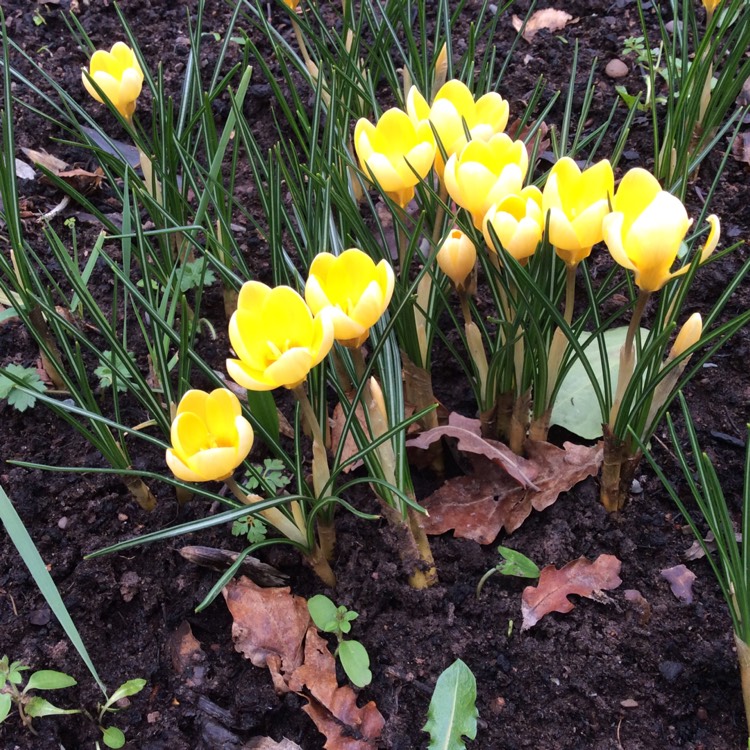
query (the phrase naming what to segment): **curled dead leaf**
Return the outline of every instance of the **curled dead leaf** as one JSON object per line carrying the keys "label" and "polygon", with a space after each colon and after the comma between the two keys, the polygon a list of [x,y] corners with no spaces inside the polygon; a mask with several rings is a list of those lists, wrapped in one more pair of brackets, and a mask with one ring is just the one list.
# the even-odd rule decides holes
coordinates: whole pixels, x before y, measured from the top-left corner
{"label": "curled dead leaf", "polygon": [[622,582],[619,576],[621,561],[613,555],[602,554],[592,562],[583,556],[568,563],[559,570],[553,565],[548,565],[542,570],[537,586],[526,586],[522,595],[522,609],[523,621],[521,630],[527,630],[547,614],[554,612],[567,613],[576,606],[568,598],[572,594],[595,599],[600,592],[617,588]]}
{"label": "curled dead leaf", "polygon": [[531,42],[538,32],[543,29],[552,32],[563,30],[567,24],[572,21],[573,17],[567,12],[551,8],[535,11],[528,20],[524,29],[523,25],[523,20],[516,15],[512,15],[512,24],[514,29],[519,33],[523,27],[523,37],[527,42]]}
{"label": "curled dead leaf", "polygon": [[434,493],[421,502],[430,515],[419,519],[427,534],[436,535],[453,530],[456,537],[471,539],[481,544],[491,544],[503,528],[509,534],[520,527],[533,510],[540,512],[554,503],[560,495],[587,477],[597,473],[602,459],[602,446],[598,445],[588,447],[565,442],[563,449],[549,443],[529,441],[527,445],[528,458],[514,457],[525,475],[534,476],[535,488],[519,486],[503,468],[481,456],[474,461],[474,473],[449,480]]}
{"label": "curled dead leaf", "polygon": [[289,587],[277,588],[261,588],[245,577],[229,583],[222,592],[233,619],[232,634],[236,650],[243,654],[256,666],[269,668],[275,689],[279,693],[290,692],[286,681],[303,662],[303,642],[310,620],[305,598],[292,595]]}

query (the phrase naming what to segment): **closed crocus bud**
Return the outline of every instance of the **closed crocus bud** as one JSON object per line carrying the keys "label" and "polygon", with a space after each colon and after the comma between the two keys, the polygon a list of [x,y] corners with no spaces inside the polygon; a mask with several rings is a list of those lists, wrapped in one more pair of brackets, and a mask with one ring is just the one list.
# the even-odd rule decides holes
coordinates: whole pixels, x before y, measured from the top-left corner
{"label": "closed crocus bud", "polygon": [[703,4],[709,16],[710,17],[714,12],[722,0],[703,0]]}
{"label": "closed crocus bud", "polygon": [[[486,93],[476,101],[467,86],[459,80],[450,80],[438,90],[431,107],[415,87],[410,88],[406,104],[407,112],[414,122],[429,120],[434,127],[447,158],[458,152],[467,144],[466,128],[471,140],[487,141],[494,135],[505,130],[509,115],[509,105],[497,92]],[[444,170],[442,155],[438,149],[435,165],[437,173],[442,177]]]}
{"label": "closed crocus bud", "polygon": [[413,198],[414,188],[429,172],[435,160],[436,146],[433,132],[428,121],[414,123],[405,112],[396,107],[386,111],[375,125],[363,118],[356,123],[354,135],[354,146],[362,170],[384,191],[401,206],[405,207]]}
{"label": "closed crocus bud", "polygon": [[669,356],[670,359],[675,359],[688,349],[694,345],[700,340],[703,329],[702,318],[700,314],[696,312],[691,315],[680,330],[670,351]]}
{"label": "closed crocus bud", "polygon": [[482,229],[487,246],[494,252],[495,248],[491,230],[493,230],[503,248],[523,265],[531,255],[533,255],[542,237],[544,226],[544,219],[542,211],[542,192],[534,186],[528,186],[519,193],[507,197],[497,204],[491,206],[484,218]]}
{"label": "closed crocus bud", "polygon": [[166,452],[166,461],[170,469],[178,479],[188,482],[201,482],[227,479],[249,454],[253,444],[254,434],[251,425],[242,415],[239,400],[231,391],[221,388],[208,393],[200,390],[188,390],[179,403],[171,429],[171,447]]}
{"label": "closed crocus bud", "polygon": [[555,163],[547,179],[543,192],[542,210],[545,217],[549,212],[549,240],[563,261],[573,267],[590,255],[593,246],[602,240],[602,220],[609,211],[609,199],[614,191],[614,175],[609,161],[603,160],[581,172],[575,161],[568,157],[563,157]]}
{"label": "closed crocus bud", "polygon": [[92,84],[90,78],[95,82],[125,119],[130,120],[135,110],[137,99],[141,92],[144,76],[139,63],[132,49],[122,42],[116,42],[109,52],[99,49],[92,55],[89,66],[89,76],[82,72],[82,83],[91,96],[100,103],[104,101]]}
{"label": "closed crocus bud", "polygon": [[298,6],[300,4],[300,0],[283,0],[284,4],[288,6],[291,10],[295,10]]}
{"label": "closed crocus bud", "polygon": [[[604,238],[612,256],[619,265],[634,272],[635,282],[641,290],[648,292],[658,291],[671,279],[686,272],[690,266],[685,266],[674,273],[670,271],[691,223],[684,206],[680,200],[663,190],[656,179],[644,169],[636,168],[629,171],[623,178],[613,199],[613,212],[603,219]],[[711,230],[698,262],[703,262],[714,250],[719,240],[720,226],[718,218],[713,215],[708,218]]]}
{"label": "closed crocus bud", "polygon": [[446,164],[444,174],[444,184],[451,198],[460,206],[470,212],[475,226],[480,230],[484,216],[492,205],[500,202],[507,196],[521,191],[528,167],[528,155],[525,144],[521,141],[514,141],[505,134],[501,133],[491,137],[487,143],[479,140],[469,142],[459,153],[452,155]]}
{"label": "closed crocus bud", "polygon": [[335,339],[345,346],[360,347],[368,337],[370,328],[379,320],[390,302],[395,284],[395,276],[391,266],[385,259],[376,264],[367,254],[353,247],[336,256],[329,253],[320,253],[313,259],[305,289],[305,298],[314,315],[326,309],[333,324]]}
{"label": "closed crocus bud", "polygon": [[305,380],[311,368],[323,360],[332,347],[334,331],[332,319],[324,312],[314,316],[299,294],[288,286],[280,286],[272,289],[259,282],[251,281],[245,283],[240,291],[237,308],[229,322],[229,339],[238,359],[228,359],[226,365],[229,376],[247,390],[264,391],[281,387],[294,388]]}
{"label": "closed crocus bud", "polygon": [[459,229],[453,228],[442,244],[436,256],[439,267],[451,280],[459,292],[465,290],[473,272],[477,257],[475,245],[467,235]]}

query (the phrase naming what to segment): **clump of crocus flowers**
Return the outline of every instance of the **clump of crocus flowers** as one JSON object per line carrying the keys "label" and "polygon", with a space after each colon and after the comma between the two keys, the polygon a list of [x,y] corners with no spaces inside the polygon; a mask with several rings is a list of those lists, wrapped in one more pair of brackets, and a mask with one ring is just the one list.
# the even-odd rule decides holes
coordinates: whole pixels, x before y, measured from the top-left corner
{"label": "clump of crocus flowers", "polygon": [[[605,242],[615,262],[632,272],[640,293],[632,315],[630,331],[621,355],[619,382],[610,417],[610,429],[614,426],[623,390],[627,387],[634,362],[633,339],[649,296],[688,271],[688,264],[673,270],[679,249],[691,223],[680,200],[662,189],[654,177],[643,169],[629,170],[615,192],[615,174],[607,159],[583,168],[570,157],[561,157],[551,169],[542,189],[526,184],[530,167],[526,144],[507,135],[508,105],[499,94],[486,94],[476,99],[460,81],[447,81],[430,102],[413,86],[406,97],[406,111],[389,109],[376,124],[361,119],[355,128],[354,147],[363,173],[403,210],[421,180],[431,181],[441,198],[453,200],[457,217],[464,209],[486,244],[495,267],[502,274],[502,251],[525,266],[545,238],[565,265],[564,321],[570,326],[574,311],[576,271],[598,243]],[[465,320],[466,344],[475,367],[485,407],[494,394],[485,393],[487,360],[481,337],[471,318],[467,281],[475,261],[459,229],[451,229],[442,241],[438,225],[432,233],[437,262],[458,292]],[[553,403],[551,399],[570,343],[559,328],[552,337],[547,354],[547,393],[534,395],[542,400],[539,417],[529,424],[528,394],[515,394],[521,400],[512,408],[519,430],[510,443],[521,452],[527,429],[534,438],[546,438]],[[698,262],[703,262],[716,246],[719,236],[719,219],[712,215],[708,220],[711,230]],[[664,403],[678,377],[670,373],[654,395],[654,403]],[[502,314],[511,317],[515,311],[505,292]],[[620,438],[613,440],[610,451],[622,454]],[[685,330],[701,335],[694,321]],[[705,3],[710,14],[717,3]],[[620,493],[623,483],[619,475],[616,481]],[[523,345],[515,344],[517,352],[523,355]],[[516,361],[516,373],[522,372],[522,365]],[[425,298],[420,286],[419,299]]]}

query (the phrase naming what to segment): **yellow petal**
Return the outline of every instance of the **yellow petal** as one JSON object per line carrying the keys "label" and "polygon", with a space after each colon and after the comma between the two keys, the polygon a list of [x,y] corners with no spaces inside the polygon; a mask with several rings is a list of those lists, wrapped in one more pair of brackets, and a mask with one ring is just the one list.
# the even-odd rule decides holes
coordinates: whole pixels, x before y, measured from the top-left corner
{"label": "yellow petal", "polygon": [[168,466],[176,478],[186,482],[199,482],[204,481],[203,478],[191,469],[176,455],[172,449],[167,449],[165,458]]}
{"label": "yellow petal", "polygon": [[208,394],[204,391],[196,389],[189,389],[182,397],[177,407],[176,416],[185,413],[192,413],[199,417],[202,421],[205,421],[206,409],[206,405],[208,398]]}
{"label": "yellow petal", "polygon": [[217,447],[204,450],[191,457],[188,464],[191,469],[205,481],[213,481],[227,479],[242,461],[238,459],[236,448],[232,447]]}
{"label": "yellow petal", "polygon": [[601,241],[603,237],[602,230],[602,222],[604,217],[610,212],[609,208],[609,204],[606,199],[602,199],[587,206],[579,215],[572,219],[572,225],[578,237],[580,246],[585,247],[591,247]]}
{"label": "yellow petal", "polygon": [[206,423],[209,431],[219,445],[225,446],[231,444],[236,444],[238,439],[235,420],[241,413],[239,401],[233,393],[227,389],[217,389],[208,394],[206,405]]}
{"label": "yellow petal", "polygon": [[603,228],[603,238],[613,258],[618,264],[627,269],[634,271],[635,267],[629,258],[624,248],[622,230],[624,222],[624,215],[620,212],[613,212],[604,217],[602,224]]}
{"label": "yellow petal", "polygon": [[[119,82],[113,76],[106,72],[102,71],[98,71],[92,74],[93,79],[113,105],[117,106],[119,101]],[[95,96],[100,102],[102,99]]]}
{"label": "yellow petal", "polygon": [[406,105],[406,110],[410,117],[414,122],[418,122],[422,120],[428,119],[430,113],[430,109],[429,105],[421,93],[417,90],[416,86],[412,86],[407,94]]}
{"label": "yellow petal", "polygon": [[210,445],[210,438],[208,430],[204,421],[194,414],[187,412],[177,416],[171,426],[170,436],[174,453],[182,460],[187,463],[192,455]]}
{"label": "yellow petal", "polygon": [[314,276],[312,266],[305,287],[305,300],[313,314],[317,314],[319,311],[332,304],[325,291],[320,280],[315,274]]}
{"label": "yellow petal", "polygon": [[242,361],[235,359],[226,359],[226,369],[229,377],[241,386],[248,390],[257,391],[268,391],[279,387],[278,384],[272,381],[267,377],[266,372],[251,368]]}
{"label": "yellow petal", "polygon": [[310,367],[315,366],[325,358],[333,346],[334,336],[334,327],[332,319],[325,309],[315,316],[312,327],[312,339],[309,349],[312,358]]}
{"label": "yellow petal", "polygon": [[275,383],[277,387],[281,386],[294,387],[306,378],[313,364],[311,353],[307,348],[295,347],[285,352],[273,363],[266,369],[265,376],[268,380]]}
{"label": "yellow petal", "polygon": [[262,311],[262,322],[265,329],[254,332],[256,336],[272,341],[284,352],[290,345],[308,346],[312,336],[312,314],[304,301],[296,291],[287,286],[279,286],[274,288],[265,300]]}

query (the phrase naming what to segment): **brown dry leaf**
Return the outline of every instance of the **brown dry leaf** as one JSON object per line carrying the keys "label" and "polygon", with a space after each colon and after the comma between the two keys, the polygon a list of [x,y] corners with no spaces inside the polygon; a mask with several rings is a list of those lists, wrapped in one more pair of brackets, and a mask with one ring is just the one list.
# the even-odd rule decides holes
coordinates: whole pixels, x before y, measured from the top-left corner
{"label": "brown dry leaf", "polygon": [[601,591],[616,589],[622,582],[619,576],[621,561],[613,555],[602,554],[593,562],[583,557],[570,562],[559,570],[553,565],[548,565],[542,570],[537,587],[531,586],[525,588],[522,595],[522,607],[523,621],[521,630],[527,630],[537,623],[540,619],[551,612],[567,613],[573,609],[575,605],[567,598],[572,594],[596,599]]}
{"label": "brown dry leaf", "polygon": [[57,176],[72,185],[78,191],[84,194],[88,193],[100,187],[105,175],[101,167],[97,167],[93,173],[86,170],[78,168],[58,172]]}
{"label": "brown dry leaf", "polygon": [[661,575],[669,582],[672,593],[680,600],[689,604],[693,601],[692,585],[697,576],[684,565],[681,564],[667,569],[660,570]]}
{"label": "brown dry leaf", "polygon": [[337,685],[335,659],[328,649],[326,641],[321,638],[313,625],[309,627],[305,641],[304,664],[293,672],[289,681],[289,688],[305,696],[309,702],[303,709],[312,719],[320,732],[328,738],[324,746],[328,750],[371,750],[376,746],[384,725],[384,719],[372,700],[360,709],[356,704],[356,695],[351,687]]}
{"label": "brown dry leaf", "polygon": [[732,156],[738,161],[750,164],[750,132],[744,132],[737,135],[732,145]]}
{"label": "brown dry leaf", "polygon": [[536,489],[520,487],[505,471],[483,457],[474,461],[474,474],[451,479],[421,503],[430,515],[419,519],[427,534],[437,535],[453,529],[455,537],[471,539],[481,544],[491,544],[503,527],[509,534],[519,528],[533,510],[542,511],[554,503],[559,495],[587,477],[597,473],[602,459],[602,448],[600,444],[590,447],[567,443],[561,449],[549,443],[528,441],[527,445],[528,459],[515,457],[525,474],[533,475]]}
{"label": "brown dry leaf", "polygon": [[206,657],[198,640],[194,637],[190,625],[187,621],[183,621],[169,637],[167,643],[173,667],[177,674],[185,677],[186,684],[192,689],[202,685],[206,670],[202,664]]}
{"label": "brown dry leaf", "polygon": [[[523,37],[527,42],[531,42],[537,33],[543,29],[553,32],[561,30],[574,18],[568,13],[564,11],[549,8],[536,11],[532,14],[527,23],[523,33]],[[512,15],[512,24],[516,32],[520,32],[523,25],[523,20],[516,15]]]}
{"label": "brown dry leaf", "polygon": [[26,156],[30,160],[34,163],[47,169],[52,173],[57,174],[67,169],[69,165],[64,161],[45,151],[38,151],[31,149],[22,147],[21,150]]}
{"label": "brown dry leaf", "polygon": [[279,693],[289,692],[287,681],[289,676],[303,664],[303,640],[310,622],[307,604],[304,598],[292,595],[289,587],[277,588],[261,588],[244,576],[229,583],[222,592],[233,619],[232,634],[236,650],[242,653],[256,666],[269,668],[275,689]]}
{"label": "brown dry leaf", "polygon": [[[501,467],[521,486],[535,488],[533,467],[526,465],[523,459],[516,455],[505,445],[497,441],[484,439],[472,429],[467,429],[466,425],[477,421],[463,418],[460,426],[451,423],[428,430],[405,442],[407,446],[427,450],[431,444],[445,437],[452,437],[457,439],[457,449],[463,452],[482,455],[497,465]],[[461,415],[451,415],[455,420]]]}

